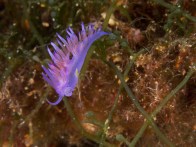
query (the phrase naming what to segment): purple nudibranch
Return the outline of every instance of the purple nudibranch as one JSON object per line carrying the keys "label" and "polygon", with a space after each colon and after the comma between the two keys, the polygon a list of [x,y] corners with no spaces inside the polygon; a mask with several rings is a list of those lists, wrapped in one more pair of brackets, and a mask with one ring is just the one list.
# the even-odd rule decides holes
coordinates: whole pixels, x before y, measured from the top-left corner
{"label": "purple nudibranch", "polygon": [[80,73],[80,71],[83,65],[85,58],[90,47],[94,41],[95,41],[104,35],[108,35],[109,33],[102,31],[101,28],[95,29],[95,27],[91,24],[89,25],[85,28],[84,24],[82,22],[81,26],[82,30],[76,35],[70,27],[66,31],[68,35],[65,39],[58,34],[57,35],[57,41],[58,45],[57,45],[52,42],[51,41],[51,45],[54,49],[54,53],[53,51],[52,53],[48,47],[48,52],[51,58],[51,62],[48,64],[48,68],[47,68],[43,66],[42,67],[45,73],[42,73],[44,79],[48,84],[54,88],[57,93],[58,93],[59,97],[55,102],[51,102],[47,100],[49,104],[54,105],[56,105],[60,103],[64,96],[68,96],[67,97],[71,96],[78,82],[78,73]]}

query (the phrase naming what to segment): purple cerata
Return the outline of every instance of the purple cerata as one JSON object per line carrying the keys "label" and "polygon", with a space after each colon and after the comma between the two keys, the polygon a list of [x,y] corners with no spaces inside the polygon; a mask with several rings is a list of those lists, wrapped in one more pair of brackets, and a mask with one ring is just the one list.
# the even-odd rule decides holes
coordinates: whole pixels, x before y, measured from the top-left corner
{"label": "purple cerata", "polygon": [[84,24],[82,22],[81,26],[82,30],[76,35],[70,27],[66,31],[68,35],[65,39],[58,34],[57,35],[57,41],[58,45],[54,44],[56,43],[51,42],[51,46],[55,49],[52,53],[48,47],[48,53],[50,54],[51,60],[47,68],[43,66],[42,67],[45,73],[42,73],[44,80],[51,86],[55,89],[59,96],[59,97],[55,102],[51,102],[47,100],[51,105],[56,105],[60,103],[64,96],[68,96],[67,97],[71,96],[78,82],[78,74],[79,74],[84,62],[85,58],[90,47],[94,41],[95,41],[104,35],[108,35],[109,33],[102,31],[101,28],[95,29],[95,27],[91,24],[89,25],[85,28]]}

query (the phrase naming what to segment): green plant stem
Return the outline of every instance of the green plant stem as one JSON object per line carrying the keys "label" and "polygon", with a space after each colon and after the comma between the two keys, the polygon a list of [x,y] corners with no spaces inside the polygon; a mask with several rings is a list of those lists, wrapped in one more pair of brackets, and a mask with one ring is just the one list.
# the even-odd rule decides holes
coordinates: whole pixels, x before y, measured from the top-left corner
{"label": "green plant stem", "polygon": [[[43,48],[42,44],[43,46],[44,44],[44,40],[43,38],[35,26],[33,22],[30,17],[30,9],[28,5],[26,0],[20,0],[24,8],[24,15],[27,20],[28,20],[30,27],[32,33],[34,38],[37,40],[42,47]],[[47,50],[43,49],[43,52],[46,57],[48,55]]]}
{"label": "green plant stem", "polygon": [[67,99],[67,97],[65,97],[63,98],[64,104],[68,113],[73,121],[80,131],[82,135],[83,135],[85,131],[84,130],[79,121],[76,117]]}
{"label": "green plant stem", "polygon": [[118,141],[126,143],[128,147],[131,143],[121,134],[119,134],[116,136],[116,140],[118,140]]}
{"label": "green plant stem", "polygon": [[108,130],[109,125],[112,119],[112,117],[116,108],[118,103],[119,97],[120,94],[122,89],[124,88],[122,87],[124,86],[120,85],[118,92],[115,98],[114,104],[110,112],[109,113],[108,117],[105,122],[103,128],[103,132],[101,136],[101,141],[99,145],[99,147],[102,147],[105,141],[106,135],[106,134]]}
{"label": "green plant stem", "polygon": [[170,9],[171,13],[173,11],[179,10],[180,15],[181,14],[188,19],[194,22],[196,22],[196,18],[195,17],[190,15],[190,14],[185,11],[183,11],[183,10],[178,8],[178,7],[168,3],[163,0],[152,0],[162,6],[167,8]]}
{"label": "green plant stem", "polygon": [[176,8],[177,7],[173,5],[168,3],[163,0],[152,0],[155,2],[162,6],[163,6],[171,10],[175,10]]}
{"label": "green plant stem", "polygon": [[15,58],[11,57],[14,59],[10,60],[9,64],[7,68],[2,74],[0,77],[0,88],[2,88],[4,82],[6,81],[7,77],[11,75],[15,69],[17,69],[22,63],[23,65],[23,61],[24,62],[22,58],[18,57],[19,58]]}
{"label": "green plant stem", "polygon": [[[94,135],[92,134],[90,134],[84,130],[84,129],[77,118],[76,117],[66,97],[65,96],[63,100],[68,113],[70,116],[72,120],[78,128],[82,136],[83,136],[98,143],[100,143],[100,139]],[[114,147],[115,146],[107,142],[104,142],[104,146],[110,147]]]}
{"label": "green plant stem", "polygon": [[87,68],[92,55],[94,50],[95,50],[95,46],[93,45],[92,45],[89,50],[86,56],[84,63],[80,72],[79,78],[80,80],[80,82],[83,78]]}
{"label": "green plant stem", "polygon": [[174,146],[172,142],[166,138],[164,134],[161,132],[152,119],[148,113],[143,109],[139,103],[139,102],[130,89],[126,83],[122,75],[115,65],[111,62],[104,61],[109,65],[109,66],[113,68],[121,82],[127,93],[130,98],[136,107],[143,115],[149,122],[150,124],[153,128],[156,133],[164,143],[171,147],[173,147]]}
{"label": "green plant stem", "polygon": [[[151,114],[151,117],[155,117],[160,111],[175,94],[185,85],[190,78],[194,72],[192,69],[190,69],[184,79],[178,84],[176,88],[171,91],[163,100],[158,106]],[[147,122],[146,120],[143,125],[140,129],[138,133],[136,135],[132,141],[130,145],[130,147],[135,146],[135,145],[140,138],[143,134],[149,124],[148,120]]]}
{"label": "green plant stem", "polygon": [[[105,142],[106,134],[107,131],[110,123],[112,119],[115,109],[116,109],[119,98],[119,96],[123,88],[123,87],[122,83],[121,83],[116,96],[115,99],[114,104],[110,112],[109,113],[108,117],[105,122],[103,129],[103,132],[101,136],[101,142],[99,146],[102,147],[103,143]],[[124,73],[124,78],[127,76],[133,64],[139,55],[145,51],[147,49],[144,49],[138,52],[139,53],[134,54],[132,60],[128,64]]]}
{"label": "green plant stem", "polygon": [[29,14],[30,16],[29,11],[30,11],[27,5],[27,1],[25,0],[21,0],[22,3],[24,7],[24,13],[27,20],[29,21],[30,27],[33,33],[35,38],[36,38],[40,45],[43,45],[44,43],[44,42],[40,34],[39,33],[31,20]]}
{"label": "green plant stem", "polygon": [[106,29],[110,18],[113,12],[115,11],[116,7],[117,0],[113,0],[112,4],[111,5],[106,14],[106,15],[103,25],[103,30],[105,30]]}
{"label": "green plant stem", "polygon": [[31,120],[35,114],[39,111],[43,104],[43,100],[44,102],[45,100],[46,99],[48,95],[51,90],[51,87],[47,87],[46,91],[44,93],[41,97],[35,108],[32,110],[30,114],[24,117],[23,116],[22,124],[21,122],[18,126],[18,128],[22,127],[22,125],[23,125]]}

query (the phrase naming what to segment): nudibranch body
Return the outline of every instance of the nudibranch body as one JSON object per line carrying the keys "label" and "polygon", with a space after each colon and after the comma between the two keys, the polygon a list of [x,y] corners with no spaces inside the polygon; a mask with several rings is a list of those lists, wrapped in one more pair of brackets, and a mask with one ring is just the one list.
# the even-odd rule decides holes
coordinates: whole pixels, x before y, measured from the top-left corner
{"label": "nudibranch body", "polygon": [[58,45],[54,44],[56,43],[51,42],[51,46],[55,49],[52,53],[48,47],[48,52],[51,58],[51,62],[48,64],[48,68],[42,66],[44,73],[42,73],[44,79],[49,85],[53,87],[58,94],[59,96],[58,100],[56,102],[52,102],[48,101],[51,105],[56,105],[61,102],[64,96],[68,96],[67,97],[71,96],[78,82],[78,74],[79,74],[82,67],[88,51],[93,42],[95,41],[104,35],[108,35],[109,33],[102,31],[101,28],[95,29],[95,27],[91,24],[87,26],[87,28],[86,29],[83,23],[81,25],[82,30],[76,35],[70,27],[66,31],[68,35],[65,39],[58,34],[57,35],[57,41]]}

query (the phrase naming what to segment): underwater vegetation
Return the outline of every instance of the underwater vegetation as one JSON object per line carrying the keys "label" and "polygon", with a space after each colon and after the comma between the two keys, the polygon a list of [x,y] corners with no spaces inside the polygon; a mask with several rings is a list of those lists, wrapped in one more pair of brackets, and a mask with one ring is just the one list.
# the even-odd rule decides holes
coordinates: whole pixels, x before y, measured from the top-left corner
{"label": "underwater vegetation", "polygon": [[75,0],[71,1],[67,0],[14,0],[10,1],[2,0],[0,4],[0,89],[0,147],[21,147],[42,146],[53,147],[86,146],[95,147],[158,146],[181,146],[194,147],[196,142],[196,79],[195,71],[196,61],[196,4],[194,0],[102,0]]}

